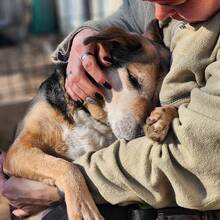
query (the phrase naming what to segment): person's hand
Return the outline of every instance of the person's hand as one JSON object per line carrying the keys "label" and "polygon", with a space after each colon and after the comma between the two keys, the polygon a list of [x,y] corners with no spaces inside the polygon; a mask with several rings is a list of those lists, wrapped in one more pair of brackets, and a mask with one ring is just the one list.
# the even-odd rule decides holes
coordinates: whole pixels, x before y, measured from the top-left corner
{"label": "person's hand", "polygon": [[5,177],[2,170],[4,158],[4,154],[0,154],[0,193],[7,198],[11,206],[15,207],[12,213],[18,217],[23,217],[32,215],[37,213],[56,203],[58,203],[61,199],[60,195],[57,188],[42,183],[29,180],[22,178],[11,177],[7,180]]}
{"label": "person's hand", "polygon": [[80,101],[85,100],[86,97],[96,95],[98,94],[103,95],[102,90],[98,88],[88,79],[87,74],[88,74],[99,84],[111,90],[111,86],[107,80],[104,73],[101,69],[99,65],[100,64],[107,67],[112,65],[109,61],[110,56],[108,51],[100,44],[91,43],[87,45],[84,45],[84,41],[87,37],[92,36],[98,33],[98,32],[92,29],[87,28],[81,31],[74,37],[71,48],[70,55],[68,60],[67,71],[67,77],[65,85],[66,90],[72,99],[76,101]]}

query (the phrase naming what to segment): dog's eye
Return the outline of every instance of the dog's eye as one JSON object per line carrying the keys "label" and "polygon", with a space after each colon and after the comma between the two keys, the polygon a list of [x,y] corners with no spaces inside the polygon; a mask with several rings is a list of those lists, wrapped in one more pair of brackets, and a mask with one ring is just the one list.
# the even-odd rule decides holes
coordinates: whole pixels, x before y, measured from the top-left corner
{"label": "dog's eye", "polygon": [[141,87],[140,83],[138,81],[138,79],[137,79],[132,75],[128,69],[127,68],[128,75],[128,79],[129,81],[135,89],[140,89]]}

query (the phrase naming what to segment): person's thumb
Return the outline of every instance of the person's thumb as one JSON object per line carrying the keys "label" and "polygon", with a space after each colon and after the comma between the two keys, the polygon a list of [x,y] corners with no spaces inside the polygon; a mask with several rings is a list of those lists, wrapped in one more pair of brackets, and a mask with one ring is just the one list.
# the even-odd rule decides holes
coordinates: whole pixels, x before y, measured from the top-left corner
{"label": "person's thumb", "polygon": [[17,209],[12,212],[14,216],[15,215],[16,217],[20,217],[20,218],[29,216],[30,214],[27,212],[21,209]]}
{"label": "person's thumb", "polygon": [[15,215],[17,217],[23,218],[34,215],[35,214],[47,209],[49,207],[41,206],[40,206],[29,205],[25,206],[19,209],[19,208],[12,211],[13,215]]}

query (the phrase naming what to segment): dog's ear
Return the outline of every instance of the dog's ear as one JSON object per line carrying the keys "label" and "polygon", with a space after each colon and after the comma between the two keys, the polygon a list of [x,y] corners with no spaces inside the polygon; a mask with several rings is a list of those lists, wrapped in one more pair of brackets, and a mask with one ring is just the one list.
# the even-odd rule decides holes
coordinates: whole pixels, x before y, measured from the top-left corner
{"label": "dog's ear", "polygon": [[87,45],[87,44],[95,42],[96,43],[101,43],[105,44],[109,46],[109,48],[115,47],[117,46],[126,48],[132,50],[139,49],[141,46],[140,37],[139,39],[138,35],[131,33],[129,33],[120,28],[116,27],[113,27],[106,29],[97,34],[97,35],[89,37],[84,40],[84,44]]}
{"label": "dog's ear", "polygon": [[143,34],[144,38],[146,38],[153,41],[163,45],[164,44],[163,41],[163,34],[162,30],[159,26],[159,23],[157,19],[155,19],[151,21],[148,26],[145,33]]}
{"label": "dog's ear", "polygon": [[121,29],[116,27],[112,27],[102,31],[98,34],[94,36],[89,37],[85,39],[84,44],[86,45],[93,42],[97,43],[101,43],[104,48],[108,51],[109,51],[112,57],[112,60],[113,64],[122,64],[131,61],[133,61],[133,59],[138,53],[142,52],[143,49],[141,41],[140,36],[137,35],[132,33],[129,33]]}
{"label": "dog's ear", "polygon": [[159,84],[158,85],[157,91],[159,95],[159,93],[162,81],[162,80],[168,72],[170,68],[170,66],[171,54],[169,50],[165,45],[163,41],[163,32],[159,25],[159,23],[157,19],[155,19],[151,21],[148,26],[145,33],[143,35],[144,38],[151,41],[153,43],[155,50],[156,48],[159,64],[158,62],[159,70],[160,74],[157,76],[161,78],[161,80],[158,80]]}
{"label": "dog's ear", "polygon": [[163,41],[163,32],[159,25],[159,21],[157,19],[153,19],[148,26],[146,32],[143,34],[144,38],[153,42],[157,51],[157,52],[160,56],[161,65],[165,67],[166,65],[166,71],[168,71],[168,69],[170,66],[170,61],[171,55],[169,50],[165,45]]}

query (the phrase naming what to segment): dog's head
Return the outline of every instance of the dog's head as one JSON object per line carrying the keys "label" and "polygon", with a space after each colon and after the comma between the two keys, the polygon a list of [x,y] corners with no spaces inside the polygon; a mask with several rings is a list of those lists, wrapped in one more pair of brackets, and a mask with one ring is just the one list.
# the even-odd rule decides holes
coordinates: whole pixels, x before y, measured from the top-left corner
{"label": "dog's head", "polygon": [[112,62],[112,67],[110,68],[104,69],[112,86],[111,90],[105,90],[105,96],[104,109],[106,113],[108,121],[116,137],[130,140],[143,134],[143,130],[142,128],[147,116],[155,105],[157,104],[158,92],[162,79],[168,71],[169,67],[169,52],[163,43],[158,23],[155,19],[149,26],[145,34],[141,36],[136,34],[126,32],[118,28],[112,28],[105,30],[94,36],[90,37],[85,40],[85,44],[94,42],[99,43],[107,50],[110,51]]}

